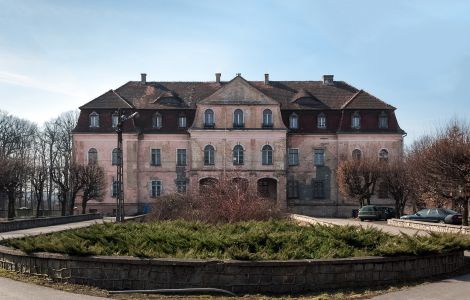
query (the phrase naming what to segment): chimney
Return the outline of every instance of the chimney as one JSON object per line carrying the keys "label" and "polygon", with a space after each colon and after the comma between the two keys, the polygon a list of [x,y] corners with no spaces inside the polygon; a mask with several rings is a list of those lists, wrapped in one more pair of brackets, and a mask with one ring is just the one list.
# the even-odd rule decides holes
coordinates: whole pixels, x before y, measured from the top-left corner
{"label": "chimney", "polygon": [[323,84],[326,85],[334,85],[334,75],[323,75]]}
{"label": "chimney", "polygon": [[216,81],[216,83],[220,83],[221,75],[221,73],[215,73]]}
{"label": "chimney", "polygon": [[146,75],[148,74],[144,73],[141,73],[141,82],[142,84],[146,84]]}
{"label": "chimney", "polygon": [[265,73],[267,74],[264,74],[264,83],[265,85],[269,85],[270,81],[269,80],[269,74]]}

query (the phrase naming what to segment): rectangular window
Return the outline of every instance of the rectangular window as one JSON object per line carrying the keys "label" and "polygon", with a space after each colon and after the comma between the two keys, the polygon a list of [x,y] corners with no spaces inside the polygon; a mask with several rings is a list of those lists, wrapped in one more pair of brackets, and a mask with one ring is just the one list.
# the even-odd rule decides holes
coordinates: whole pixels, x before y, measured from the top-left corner
{"label": "rectangular window", "polygon": [[112,188],[112,197],[117,197],[118,195],[118,190],[119,186],[118,181],[113,181]]}
{"label": "rectangular window", "polygon": [[180,193],[186,193],[186,181],[184,180],[180,180],[179,182],[178,180],[176,184],[177,188],[177,192]]}
{"label": "rectangular window", "polygon": [[325,161],[325,156],[324,149],[315,149],[314,152],[314,165],[317,166],[323,166]]}
{"label": "rectangular window", "polygon": [[186,166],[186,149],[177,149],[177,166]]}
{"label": "rectangular window", "polygon": [[388,118],[385,116],[380,116],[379,119],[379,128],[382,129],[387,129],[388,127]]}
{"label": "rectangular window", "polygon": [[156,166],[161,166],[161,150],[159,149],[151,149],[151,165]]}
{"label": "rectangular window", "polygon": [[298,198],[298,183],[296,180],[290,179],[289,179],[287,183],[287,197],[290,198]]}
{"label": "rectangular window", "polygon": [[179,117],[178,118],[178,127],[181,128],[186,128],[186,118],[185,116],[181,116]]}
{"label": "rectangular window", "polygon": [[313,198],[316,199],[323,199],[325,198],[324,181],[320,180],[314,180],[313,183]]}
{"label": "rectangular window", "polygon": [[297,149],[288,149],[288,164],[291,166],[298,165],[299,163],[299,150]]}
{"label": "rectangular window", "polygon": [[162,193],[162,181],[160,180],[152,180],[150,183],[150,196],[154,198],[160,196]]}

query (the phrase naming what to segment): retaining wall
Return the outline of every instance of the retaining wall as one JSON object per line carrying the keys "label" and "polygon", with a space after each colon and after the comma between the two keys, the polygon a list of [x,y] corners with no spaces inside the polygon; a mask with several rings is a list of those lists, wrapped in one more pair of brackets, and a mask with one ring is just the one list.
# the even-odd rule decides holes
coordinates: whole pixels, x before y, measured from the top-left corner
{"label": "retaining wall", "polygon": [[25,219],[9,221],[0,221],[0,232],[6,232],[31,228],[40,227],[50,226],[83,221],[98,219],[102,218],[102,214],[84,214],[82,215],[78,215],[55,217],[41,218],[29,219]]}
{"label": "retaining wall", "polygon": [[20,251],[0,246],[0,267],[19,272],[46,276],[52,279],[94,286],[110,290],[180,288],[201,288],[206,287],[226,289],[236,293],[256,293],[279,294],[301,293],[329,289],[364,287],[378,285],[386,285],[398,282],[413,280],[453,272],[462,267],[464,263],[463,251],[458,252],[420,257],[370,257],[339,259],[272,261],[259,261],[255,262],[245,261],[155,259],[142,259],[131,257],[107,257],[103,256],[85,257],[74,257],[65,255],[48,253],[39,253],[28,255]]}
{"label": "retaining wall", "polygon": [[401,219],[390,219],[386,221],[388,225],[399,227],[409,228],[421,230],[438,232],[447,233],[455,233],[470,234],[470,227],[468,226],[457,225],[445,224],[435,223],[416,221]]}

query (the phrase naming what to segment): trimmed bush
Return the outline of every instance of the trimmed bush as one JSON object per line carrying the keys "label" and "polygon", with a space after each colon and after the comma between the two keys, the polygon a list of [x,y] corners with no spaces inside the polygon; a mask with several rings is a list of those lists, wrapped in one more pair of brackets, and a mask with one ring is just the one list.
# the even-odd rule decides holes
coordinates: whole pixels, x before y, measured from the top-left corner
{"label": "trimmed bush", "polygon": [[339,258],[361,256],[378,256],[417,255],[455,251],[470,248],[470,239],[464,235],[434,234],[428,236],[394,236],[372,228],[366,228],[316,225],[302,226],[290,221],[282,221],[244,222],[215,225],[199,222],[189,222],[180,220],[145,223],[132,223],[116,224],[110,223],[45,235],[3,241],[3,244],[20,249],[28,253],[42,251],[78,255],[106,255],[163,258],[235,259],[240,260],[273,260]]}

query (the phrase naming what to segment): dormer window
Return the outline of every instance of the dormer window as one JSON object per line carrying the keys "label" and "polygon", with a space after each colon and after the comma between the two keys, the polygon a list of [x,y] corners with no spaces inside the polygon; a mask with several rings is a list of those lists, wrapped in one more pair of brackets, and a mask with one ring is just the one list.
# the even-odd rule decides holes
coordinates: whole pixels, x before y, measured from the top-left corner
{"label": "dormer window", "polygon": [[360,127],[360,114],[358,112],[354,112],[352,116],[351,123],[351,127],[354,129],[359,129]]}
{"label": "dormer window", "polygon": [[114,114],[113,112],[112,119],[112,126],[113,128],[117,128],[117,127],[119,120],[119,115],[116,111]]}
{"label": "dormer window", "polygon": [[89,127],[94,128],[98,128],[99,126],[99,114],[95,112],[92,112],[89,116]]}
{"label": "dormer window", "polygon": [[155,113],[152,119],[152,127],[158,129],[162,128],[162,116],[159,112]]}
{"label": "dormer window", "polygon": [[186,128],[187,126],[187,121],[186,116],[182,115],[181,114],[178,118],[178,127],[181,128]]}
{"label": "dormer window", "polygon": [[204,113],[204,127],[207,128],[213,128],[215,124],[214,118],[214,114],[213,110],[209,109],[206,109]]}
{"label": "dormer window", "polygon": [[292,129],[298,129],[298,118],[297,114],[293,113],[292,113],[289,118],[289,128]]}
{"label": "dormer window", "polygon": [[241,109],[237,109],[234,111],[233,120],[233,127],[236,128],[243,128],[244,126],[244,121],[243,112]]}
{"label": "dormer window", "polygon": [[388,116],[386,112],[384,111],[382,111],[379,116],[379,128],[382,129],[387,129],[388,127]]}
{"label": "dormer window", "polygon": [[324,113],[320,113],[317,117],[317,127],[321,129],[327,128],[326,127],[326,117]]}
{"label": "dormer window", "polygon": [[262,126],[265,128],[269,128],[273,127],[273,122],[272,111],[269,109],[265,109],[263,112],[263,122]]}

